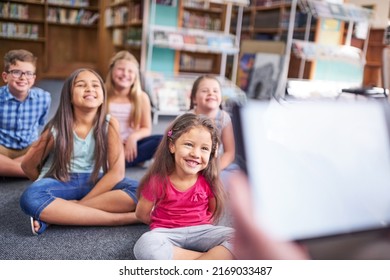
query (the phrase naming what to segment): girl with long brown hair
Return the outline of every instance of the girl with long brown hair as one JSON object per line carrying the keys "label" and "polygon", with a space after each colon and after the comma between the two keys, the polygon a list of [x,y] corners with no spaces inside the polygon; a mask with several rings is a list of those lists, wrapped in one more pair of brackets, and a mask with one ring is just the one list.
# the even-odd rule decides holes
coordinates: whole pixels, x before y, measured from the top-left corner
{"label": "girl with long brown hair", "polygon": [[224,208],[224,190],[220,183],[217,159],[217,152],[219,141],[218,133],[213,121],[204,116],[187,113],[176,118],[168,128],[156,153],[155,161],[141,181],[139,191],[139,200],[136,210],[136,215],[139,220],[150,225],[151,231],[143,234],[137,242],[134,248],[134,253],[137,259],[233,259],[231,242],[234,232],[233,228],[215,225],[221,215]]}
{"label": "girl with long brown hair", "polygon": [[134,212],[137,200],[136,193],[138,182],[125,177],[124,155],[119,134],[119,126],[117,120],[106,114],[106,100],[107,96],[103,80],[95,71],[88,69],[78,69],[67,78],[62,89],[59,107],[53,119],[48,123],[37,142],[31,147],[22,163],[23,170],[30,179],[35,181],[25,191],[20,200],[22,210],[31,217],[31,225],[33,234],[40,234],[45,230],[48,224],[67,225],[81,225],[108,226],[129,224],[137,222]]}

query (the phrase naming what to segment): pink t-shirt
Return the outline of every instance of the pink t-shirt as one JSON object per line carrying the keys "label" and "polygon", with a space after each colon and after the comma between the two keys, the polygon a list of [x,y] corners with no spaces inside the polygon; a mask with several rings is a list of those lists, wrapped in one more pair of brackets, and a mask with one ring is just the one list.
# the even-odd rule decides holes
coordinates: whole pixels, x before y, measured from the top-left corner
{"label": "pink t-shirt", "polygon": [[162,189],[163,185],[161,180],[154,176],[145,186],[142,192],[142,196],[147,200],[155,202],[156,204],[151,214],[151,219],[150,228],[174,228],[207,224],[211,224],[212,213],[208,210],[209,204],[209,200],[214,197],[210,187],[205,178],[200,174],[195,184],[186,191],[180,191],[175,188],[168,178],[167,182],[165,199],[159,201],[155,201],[162,197]]}
{"label": "pink t-shirt", "polygon": [[120,127],[120,135],[123,142],[125,142],[129,136],[133,131],[129,124],[129,117],[131,112],[132,106],[130,103],[120,103],[110,102],[109,104],[109,108],[110,114],[118,120]]}

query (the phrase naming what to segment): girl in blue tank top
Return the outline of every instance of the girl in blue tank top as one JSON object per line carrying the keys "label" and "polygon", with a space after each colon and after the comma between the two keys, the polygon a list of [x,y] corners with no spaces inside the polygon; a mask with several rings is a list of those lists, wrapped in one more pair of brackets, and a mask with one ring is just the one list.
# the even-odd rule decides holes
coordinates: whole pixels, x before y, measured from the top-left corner
{"label": "girl in blue tank top", "polygon": [[119,126],[117,120],[106,115],[106,102],[107,96],[103,81],[95,71],[88,69],[78,69],[68,77],[63,86],[59,107],[54,117],[45,128],[40,138],[31,148],[26,155],[22,165],[23,170],[31,180],[35,180],[25,191],[21,196],[20,203],[22,210],[31,217],[31,227],[33,234],[40,234],[51,224],[63,225],[108,226],[123,225],[137,222],[134,211],[137,203],[136,190],[139,182],[125,178],[125,172],[123,146],[119,134]]}

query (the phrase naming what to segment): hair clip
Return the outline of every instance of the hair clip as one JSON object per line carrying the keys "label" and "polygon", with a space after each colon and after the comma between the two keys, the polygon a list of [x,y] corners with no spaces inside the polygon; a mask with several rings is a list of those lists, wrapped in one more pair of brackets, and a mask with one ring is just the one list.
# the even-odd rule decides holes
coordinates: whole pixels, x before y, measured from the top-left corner
{"label": "hair clip", "polygon": [[172,135],[172,130],[169,130],[167,134],[168,137],[171,137]]}

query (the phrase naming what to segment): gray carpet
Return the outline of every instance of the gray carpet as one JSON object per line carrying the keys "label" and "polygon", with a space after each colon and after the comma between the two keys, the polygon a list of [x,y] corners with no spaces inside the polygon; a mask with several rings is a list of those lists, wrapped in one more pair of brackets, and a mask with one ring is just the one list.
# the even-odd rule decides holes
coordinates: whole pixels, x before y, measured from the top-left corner
{"label": "gray carpet", "polygon": [[[0,178],[0,260],[7,260],[87,260],[135,259],[132,250],[135,242],[141,234],[148,230],[147,226],[142,224],[117,227],[87,227],[51,226],[42,234],[38,236],[32,236],[29,217],[23,213],[19,206],[19,200],[20,196],[24,190],[31,182],[26,179]],[[52,93],[52,107],[50,113],[50,118],[57,109],[62,86],[62,80],[44,80],[37,83],[38,86],[47,90]],[[160,117],[158,124],[153,126],[153,133],[163,133],[167,124],[172,120],[172,117]],[[147,170],[143,168],[130,168],[125,172],[128,177],[139,180]]]}
{"label": "gray carpet", "polygon": [[[141,224],[118,227],[87,227],[51,226],[42,234],[38,236],[33,236],[31,232],[29,217],[24,214],[19,206],[19,198],[24,189],[31,183],[27,180],[11,179],[1,179],[0,184],[0,215],[1,219],[0,228],[0,259],[5,260],[44,260],[48,259],[55,260],[100,260],[123,259],[134,259],[132,248],[135,242],[141,234],[148,230],[148,226]],[[138,180],[145,170],[140,168],[128,169],[127,174]]]}

